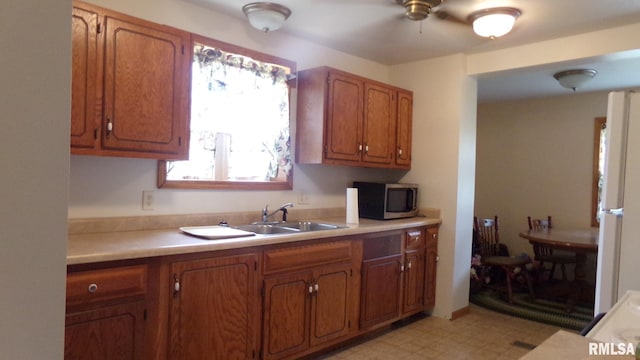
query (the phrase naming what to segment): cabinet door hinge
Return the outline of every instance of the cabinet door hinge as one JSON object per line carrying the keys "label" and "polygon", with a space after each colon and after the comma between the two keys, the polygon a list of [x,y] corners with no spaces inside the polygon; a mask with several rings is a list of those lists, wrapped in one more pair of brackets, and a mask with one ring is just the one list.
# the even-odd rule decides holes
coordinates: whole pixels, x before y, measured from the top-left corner
{"label": "cabinet door hinge", "polygon": [[353,275],[353,269],[350,269],[350,277],[354,276]]}
{"label": "cabinet door hinge", "polygon": [[97,140],[98,138],[98,128],[94,128],[94,140]]}
{"label": "cabinet door hinge", "polygon": [[262,298],[264,298],[266,294],[266,291],[264,285],[261,289],[261,294]]}
{"label": "cabinet door hinge", "polygon": [[258,269],[258,262],[256,261],[254,261],[254,270],[257,271]]}
{"label": "cabinet door hinge", "polygon": [[181,52],[183,56],[185,53],[185,48],[183,44],[181,47]]}
{"label": "cabinet door hinge", "polygon": [[182,143],[180,135],[178,138],[178,145],[181,146],[182,146]]}
{"label": "cabinet door hinge", "polygon": [[101,23],[98,22],[96,25],[96,30],[99,35],[102,31],[102,28]]}

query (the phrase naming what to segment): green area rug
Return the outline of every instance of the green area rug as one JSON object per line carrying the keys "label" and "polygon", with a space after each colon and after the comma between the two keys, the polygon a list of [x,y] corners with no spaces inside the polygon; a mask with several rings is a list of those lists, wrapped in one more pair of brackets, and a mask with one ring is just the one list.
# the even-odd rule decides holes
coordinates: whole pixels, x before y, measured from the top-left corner
{"label": "green area rug", "polygon": [[510,315],[565,328],[579,331],[588,325],[593,318],[593,307],[581,306],[575,306],[571,313],[566,313],[566,303],[542,299],[533,299],[528,293],[517,293],[513,295],[513,304],[511,304],[503,297],[504,295],[494,290],[484,290],[470,295],[470,301],[475,304],[489,309]]}

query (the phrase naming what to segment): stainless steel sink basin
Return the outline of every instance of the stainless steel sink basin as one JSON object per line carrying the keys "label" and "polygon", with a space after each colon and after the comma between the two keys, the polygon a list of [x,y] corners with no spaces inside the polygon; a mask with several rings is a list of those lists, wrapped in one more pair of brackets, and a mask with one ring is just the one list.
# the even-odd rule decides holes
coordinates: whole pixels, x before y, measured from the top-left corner
{"label": "stainless steel sink basin", "polygon": [[256,223],[234,226],[233,228],[241,230],[248,231],[263,235],[270,234],[282,234],[313,231],[328,230],[341,228],[345,228],[345,226],[312,222],[304,221],[293,221],[289,222],[258,223]]}
{"label": "stainless steel sink basin", "polygon": [[276,224],[277,227],[280,227],[294,229],[301,231],[315,231],[336,229],[341,228],[345,228],[345,226],[341,226],[337,225],[320,223],[304,221],[297,222],[287,222]]}
{"label": "stainless steel sink basin", "polygon": [[294,228],[290,228],[278,226],[271,224],[246,224],[244,225],[234,226],[235,229],[237,229],[256,233],[257,234],[278,234],[293,233],[301,231]]}

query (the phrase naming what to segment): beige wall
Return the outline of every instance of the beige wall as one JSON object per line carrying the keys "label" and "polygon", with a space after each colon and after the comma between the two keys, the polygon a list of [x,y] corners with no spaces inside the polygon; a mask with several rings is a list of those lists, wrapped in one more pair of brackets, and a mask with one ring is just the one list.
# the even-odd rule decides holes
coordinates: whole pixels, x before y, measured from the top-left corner
{"label": "beige wall", "polygon": [[0,136],[0,163],[2,167],[0,183],[0,359],[63,359],[64,323],[69,155],[69,134],[71,58],[70,0],[47,1],[33,0],[4,0],[0,6],[0,47],[2,65],[0,69],[0,109],[2,113]]}
{"label": "beige wall", "polygon": [[477,156],[475,213],[482,218],[498,215],[500,219],[502,241],[508,245],[513,255],[523,252],[532,253],[531,245],[517,236],[519,232],[527,228],[526,216],[530,215],[536,217],[553,216],[554,227],[590,228],[592,159],[592,153],[595,117],[606,116],[607,92],[596,92],[555,97],[483,104],[478,105]]}

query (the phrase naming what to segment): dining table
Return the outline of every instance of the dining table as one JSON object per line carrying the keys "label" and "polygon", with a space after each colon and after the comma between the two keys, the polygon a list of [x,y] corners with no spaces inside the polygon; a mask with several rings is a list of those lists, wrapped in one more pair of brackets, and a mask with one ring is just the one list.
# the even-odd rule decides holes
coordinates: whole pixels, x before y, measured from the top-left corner
{"label": "dining table", "polygon": [[528,240],[530,244],[534,245],[543,246],[574,253],[576,257],[573,285],[576,290],[569,298],[568,312],[572,310],[573,306],[582,296],[585,288],[587,254],[597,254],[598,250],[599,233],[597,228],[581,229],[548,228],[546,229],[534,229],[521,232],[519,236]]}

